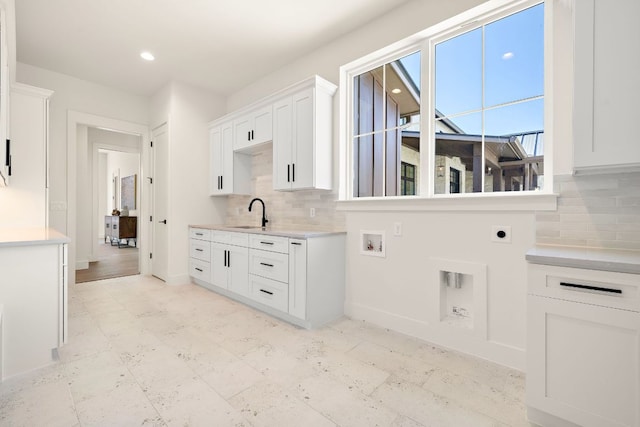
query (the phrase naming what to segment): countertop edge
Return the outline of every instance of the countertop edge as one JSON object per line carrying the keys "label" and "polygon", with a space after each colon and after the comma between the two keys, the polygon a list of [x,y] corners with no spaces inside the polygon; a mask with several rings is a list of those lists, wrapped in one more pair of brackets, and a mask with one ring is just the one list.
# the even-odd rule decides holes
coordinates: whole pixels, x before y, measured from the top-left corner
{"label": "countertop edge", "polygon": [[607,249],[554,246],[537,246],[527,251],[525,258],[528,262],[533,264],[606,271],[631,274],[640,274],[640,251],[627,251]]}
{"label": "countertop edge", "polygon": [[264,230],[259,227],[253,228],[237,228],[233,226],[205,224],[190,224],[189,228],[198,228],[203,229],[224,231],[245,233],[250,234],[258,234],[274,236],[304,239],[322,237],[337,235],[345,235],[347,231],[317,231],[309,230],[305,231],[301,230],[288,230],[268,229]]}
{"label": "countertop edge", "polygon": [[65,235],[51,228],[44,228],[27,228],[5,229],[0,229],[0,248],[26,246],[49,245],[63,244],[70,243],[71,239]]}

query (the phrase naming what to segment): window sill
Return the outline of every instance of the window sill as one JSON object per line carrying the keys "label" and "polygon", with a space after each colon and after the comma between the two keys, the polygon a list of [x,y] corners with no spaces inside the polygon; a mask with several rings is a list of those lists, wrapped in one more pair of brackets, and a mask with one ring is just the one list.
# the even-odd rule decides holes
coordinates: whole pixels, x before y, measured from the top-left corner
{"label": "window sill", "polygon": [[448,196],[437,196],[429,198],[417,196],[364,198],[338,201],[336,210],[343,211],[362,211],[366,212],[381,211],[516,211],[556,211],[558,194],[538,193],[499,193],[490,195],[484,194],[471,194],[452,197]]}

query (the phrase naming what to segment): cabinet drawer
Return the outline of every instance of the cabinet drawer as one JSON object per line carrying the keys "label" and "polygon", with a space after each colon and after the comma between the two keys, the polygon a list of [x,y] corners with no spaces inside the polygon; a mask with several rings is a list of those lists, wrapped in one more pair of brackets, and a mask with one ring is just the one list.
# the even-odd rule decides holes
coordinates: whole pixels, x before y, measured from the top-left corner
{"label": "cabinet drawer", "polygon": [[198,259],[203,261],[210,262],[211,256],[211,243],[207,241],[200,240],[194,239],[190,239],[190,257]]}
{"label": "cabinet drawer", "polygon": [[640,312],[640,275],[564,267],[530,264],[528,270],[528,278],[529,294],[549,297],[572,301]]}
{"label": "cabinet drawer", "polygon": [[254,249],[249,249],[249,272],[252,274],[283,282],[288,282],[288,255],[284,254]]}
{"label": "cabinet drawer", "polygon": [[285,254],[288,254],[288,238],[284,237],[255,234],[251,234],[249,238],[249,246],[250,248],[266,250],[266,251],[277,252]]}
{"label": "cabinet drawer", "polygon": [[198,259],[190,258],[190,276],[199,279],[208,283],[211,283],[211,270],[209,262],[203,261]]}
{"label": "cabinet drawer", "polygon": [[190,228],[189,231],[191,239],[208,240],[206,241],[211,240],[211,230],[206,229],[194,228]]}
{"label": "cabinet drawer", "polygon": [[279,310],[286,312],[288,308],[288,285],[284,283],[251,274],[249,275],[251,298],[256,301]]}
{"label": "cabinet drawer", "polygon": [[244,233],[213,230],[212,233],[211,240],[218,243],[228,244],[236,246],[248,247],[248,234]]}

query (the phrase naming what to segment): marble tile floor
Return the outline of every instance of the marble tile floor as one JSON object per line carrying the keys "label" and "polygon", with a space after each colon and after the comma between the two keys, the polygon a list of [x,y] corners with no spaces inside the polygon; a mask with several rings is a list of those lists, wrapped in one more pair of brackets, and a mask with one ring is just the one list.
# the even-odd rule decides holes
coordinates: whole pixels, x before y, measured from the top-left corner
{"label": "marble tile floor", "polygon": [[0,426],[259,426],[272,427],[303,426],[383,426],[406,427],[433,426],[531,426],[524,418],[524,374],[362,322],[344,318],[316,331],[302,330],[195,285],[169,286],[154,278],[139,275],[72,285],[69,290],[69,340],[60,350],[58,363],[0,383]]}

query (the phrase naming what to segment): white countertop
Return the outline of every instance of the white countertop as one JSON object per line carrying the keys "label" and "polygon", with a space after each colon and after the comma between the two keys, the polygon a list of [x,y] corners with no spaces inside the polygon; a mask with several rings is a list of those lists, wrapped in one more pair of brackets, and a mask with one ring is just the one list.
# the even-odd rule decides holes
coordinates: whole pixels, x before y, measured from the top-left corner
{"label": "white countertop", "polygon": [[207,224],[205,225],[189,225],[190,227],[214,230],[249,233],[252,234],[260,234],[293,238],[302,239],[334,235],[346,234],[346,232],[340,231],[321,231],[299,230],[295,230],[287,228],[269,227],[264,229],[260,227],[247,228],[230,225],[213,225]]}
{"label": "white countertop", "polygon": [[608,271],[615,272],[636,274],[640,274],[640,251],[571,247],[566,246],[544,245],[539,245],[526,252],[526,260],[532,263],[556,266]]}
{"label": "white countertop", "polygon": [[69,238],[63,234],[51,228],[39,227],[37,228],[0,228],[0,247],[28,246],[33,245],[42,245],[68,243],[71,242]]}

